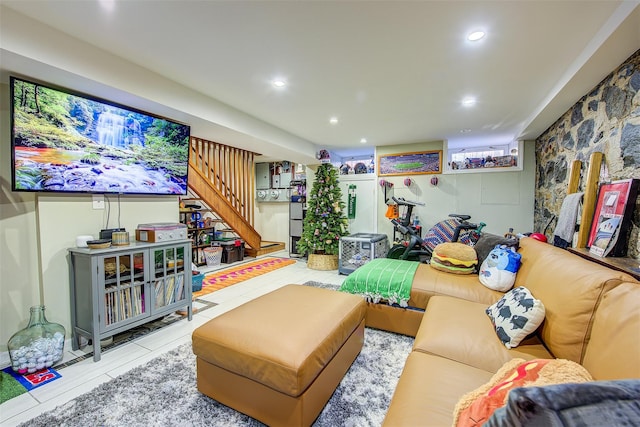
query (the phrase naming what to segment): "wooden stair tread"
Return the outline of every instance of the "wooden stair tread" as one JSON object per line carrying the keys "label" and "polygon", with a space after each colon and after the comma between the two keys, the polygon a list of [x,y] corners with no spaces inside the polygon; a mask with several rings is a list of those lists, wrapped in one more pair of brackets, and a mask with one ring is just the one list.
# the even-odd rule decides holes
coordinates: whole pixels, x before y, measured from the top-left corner
{"label": "wooden stair tread", "polygon": [[261,245],[260,249],[256,249],[249,247],[245,247],[245,256],[250,256],[254,257],[263,255],[284,250],[286,249],[285,243],[281,242],[261,241]]}

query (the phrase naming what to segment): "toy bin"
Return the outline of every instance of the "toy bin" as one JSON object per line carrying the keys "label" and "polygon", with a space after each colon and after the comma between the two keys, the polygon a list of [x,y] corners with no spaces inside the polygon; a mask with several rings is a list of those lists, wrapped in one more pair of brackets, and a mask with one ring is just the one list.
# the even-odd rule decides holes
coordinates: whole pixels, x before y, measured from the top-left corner
{"label": "toy bin", "polygon": [[348,275],[360,267],[373,259],[386,257],[389,248],[388,237],[384,234],[358,233],[340,238],[339,259],[339,273]]}
{"label": "toy bin", "polygon": [[222,260],[222,253],[223,251],[221,247],[216,246],[209,247],[202,249],[205,257],[206,265],[210,267],[215,266],[219,266]]}
{"label": "toy bin", "polygon": [[192,290],[193,292],[200,291],[202,288],[204,274],[202,273],[198,274],[193,274],[192,277]]}

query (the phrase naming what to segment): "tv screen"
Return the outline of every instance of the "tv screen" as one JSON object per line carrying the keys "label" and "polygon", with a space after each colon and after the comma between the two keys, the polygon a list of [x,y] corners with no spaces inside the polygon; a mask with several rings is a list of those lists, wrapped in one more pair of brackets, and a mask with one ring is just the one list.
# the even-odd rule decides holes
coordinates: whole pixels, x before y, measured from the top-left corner
{"label": "tv screen", "polygon": [[187,191],[187,179],[190,126],[103,100],[64,89],[51,87],[11,76],[10,83],[12,106],[11,110],[13,170],[12,182],[14,191],[101,193],[175,195],[185,195]]}

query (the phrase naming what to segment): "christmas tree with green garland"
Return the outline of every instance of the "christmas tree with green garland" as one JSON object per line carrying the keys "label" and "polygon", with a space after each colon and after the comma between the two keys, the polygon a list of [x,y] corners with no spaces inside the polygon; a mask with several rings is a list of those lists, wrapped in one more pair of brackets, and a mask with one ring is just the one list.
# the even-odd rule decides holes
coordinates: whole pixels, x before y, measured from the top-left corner
{"label": "christmas tree with green garland", "polygon": [[303,232],[297,247],[301,253],[335,255],[339,254],[340,237],[348,234],[348,221],[345,215],[345,207],[339,185],[337,169],[329,163],[325,163],[318,168],[311,191],[307,195],[307,211],[303,223]]}

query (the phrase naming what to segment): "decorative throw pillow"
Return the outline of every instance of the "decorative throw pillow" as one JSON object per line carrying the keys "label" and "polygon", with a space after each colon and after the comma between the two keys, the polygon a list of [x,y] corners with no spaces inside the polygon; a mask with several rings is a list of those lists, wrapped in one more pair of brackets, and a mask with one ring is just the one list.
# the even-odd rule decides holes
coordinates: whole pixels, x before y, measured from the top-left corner
{"label": "decorative throw pillow", "polygon": [[504,406],[511,390],[520,387],[527,387],[566,383],[581,383],[593,380],[587,370],[576,362],[560,359],[536,359],[527,361],[523,359],[513,359],[502,366],[489,382],[462,396],[454,409],[454,425],[460,427],[465,426],[479,426],[484,424],[498,408]]}
{"label": "decorative throw pillow", "polygon": [[480,268],[479,275],[480,282],[487,287],[493,290],[505,292],[512,288],[515,282],[516,274],[521,264],[521,255],[512,247],[508,247],[504,245],[496,245],[485,259]]}
{"label": "decorative throw pillow", "polygon": [[504,344],[508,348],[513,348],[519,345],[522,340],[537,329],[543,321],[545,316],[545,307],[541,301],[533,297],[529,290],[522,286],[513,289],[505,294],[501,299],[486,309],[487,314],[491,320],[494,326],[498,337]]}
{"label": "decorative throw pillow", "polygon": [[497,245],[504,245],[510,247],[514,247],[517,251],[519,247],[519,239],[515,238],[508,238],[489,233],[483,232],[474,247],[476,251],[479,265],[482,265],[489,253]]}
{"label": "decorative throw pillow", "polygon": [[477,258],[475,250],[471,247],[462,243],[454,242],[440,243],[434,248],[430,264],[434,268],[438,270],[456,274],[473,274],[477,265]]}

